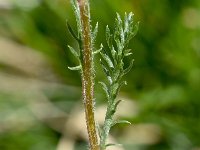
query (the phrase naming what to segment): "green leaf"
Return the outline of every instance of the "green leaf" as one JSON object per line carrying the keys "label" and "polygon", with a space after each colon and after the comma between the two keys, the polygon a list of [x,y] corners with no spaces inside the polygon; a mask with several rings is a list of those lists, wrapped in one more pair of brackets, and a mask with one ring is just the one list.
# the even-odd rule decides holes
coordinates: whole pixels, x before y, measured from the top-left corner
{"label": "green leaf", "polygon": [[98,123],[97,123],[96,127],[97,125],[97,130],[101,140],[102,136],[102,130]]}
{"label": "green leaf", "polygon": [[98,83],[102,85],[102,88],[106,94],[107,98],[109,98],[110,97],[109,92],[107,85],[103,82],[100,82]]}
{"label": "green leaf", "polygon": [[132,12],[128,14],[129,15],[125,17],[124,30],[125,41],[124,46],[126,47],[131,39],[135,36],[138,30],[139,23],[138,25],[138,22],[135,26],[134,23],[133,18],[133,14]]}
{"label": "green leaf", "polygon": [[118,30],[119,32],[122,28],[123,30],[122,20],[119,14],[120,13],[116,13],[117,17],[116,19],[117,23],[116,25],[118,25],[116,27],[120,30]]}
{"label": "green leaf", "polygon": [[100,53],[102,57],[108,65],[110,68],[114,68],[114,66],[111,59],[110,60],[109,56],[104,53],[100,52]]}
{"label": "green leaf", "polygon": [[133,24],[129,30],[131,30],[127,33],[129,33],[127,38],[126,39],[126,44],[128,44],[128,43],[137,33],[139,29],[139,22],[137,22],[133,27]]}
{"label": "green leaf", "polygon": [[133,17],[134,15],[131,11],[128,15],[128,19],[129,23],[131,21],[133,21]]}
{"label": "green leaf", "polygon": [[67,26],[69,31],[74,38],[79,42],[80,40],[77,35],[76,35],[74,31],[68,22],[67,21]]}
{"label": "green leaf", "polygon": [[114,126],[117,124],[131,124],[129,121],[125,120],[117,120],[119,121],[116,121],[111,125]]}
{"label": "green leaf", "polygon": [[122,36],[120,36],[122,28],[122,21],[119,14],[117,12],[117,16],[115,20],[115,26],[114,35],[114,39],[115,41],[119,40],[120,42],[120,37]]}
{"label": "green leaf", "polygon": [[82,68],[82,66],[80,65],[78,66],[73,67],[69,67],[67,68],[73,71],[81,70]]}
{"label": "green leaf", "polygon": [[[116,101],[116,98],[120,89],[122,86],[127,84],[125,80],[121,82],[122,77],[132,69],[133,63],[134,60],[132,60],[127,68],[124,68],[124,57],[128,56],[132,54],[130,49],[128,49],[128,44],[132,37],[134,37],[137,32],[136,31],[138,28],[138,24],[134,25],[133,18],[133,13],[125,14],[123,22],[119,14],[117,12],[117,16],[115,20],[115,29],[112,35],[108,26],[106,28],[106,39],[110,52],[106,51],[103,48],[103,52],[99,52],[103,58],[101,62],[102,63],[102,67],[107,77],[109,81],[110,79],[110,85],[108,84],[103,83],[102,85],[108,96],[108,105],[105,120],[103,127],[103,133],[101,138],[101,142],[100,144],[104,146],[102,147],[116,145],[114,144],[107,144],[106,146],[105,142],[111,127],[112,126],[116,124],[123,123],[129,124],[131,123],[125,120],[113,121],[113,117],[121,100]],[[114,46],[112,42],[113,42],[114,40]]]}
{"label": "green leaf", "polygon": [[125,39],[124,37],[124,33],[123,28],[122,20],[119,14],[117,12],[117,20],[116,18],[117,22],[117,27],[118,35],[119,33],[121,40],[122,45],[123,44]]}
{"label": "green leaf", "polygon": [[120,84],[116,83],[112,86],[112,94],[114,97],[115,98],[116,97],[119,86],[119,85]]}
{"label": "green leaf", "polygon": [[99,49],[93,52],[93,55],[95,55],[101,52],[103,48],[103,45],[101,44]]}
{"label": "green leaf", "polygon": [[117,90],[116,93],[117,95],[119,91],[123,85],[127,85],[127,82],[126,81],[122,81],[119,85]]}
{"label": "green leaf", "polygon": [[125,34],[128,30],[129,23],[127,13],[125,11],[124,22],[124,32]]}
{"label": "green leaf", "polygon": [[108,143],[110,144],[106,144],[106,147],[113,146],[122,146],[122,144]]}
{"label": "green leaf", "polygon": [[128,56],[133,54],[131,52],[130,53],[131,49],[127,49],[125,50],[124,51],[124,56]]}
{"label": "green leaf", "polygon": [[110,30],[107,24],[106,29],[106,40],[109,48],[112,49],[112,33],[111,35]]}
{"label": "green leaf", "polygon": [[100,58],[100,63],[104,72],[106,75],[106,76],[110,76],[110,72],[109,71],[105,65]]}
{"label": "green leaf", "polygon": [[104,138],[108,136],[111,126],[113,123],[113,119],[112,121],[111,117],[109,113],[108,115],[106,111],[106,116],[103,128],[104,132],[103,137],[104,135]]}
{"label": "green leaf", "polygon": [[137,33],[139,29],[139,22],[137,22],[134,27],[131,33],[131,38],[133,38]]}
{"label": "green leaf", "polygon": [[93,32],[92,33],[92,37],[93,45],[96,40],[97,35],[98,31],[98,22],[97,22]]}
{"label": "green leaf", "polygon": [[81,19],[80,14],[80,10],[79,9],[77,0],[71,0],[71,5],[72,3],[74,13],[76,18],[78,32],[79,35],[83,34],[82,33],[82,28],[81,21],[80,17]]}
{"label": "green leaf", "polygon": [[122,101],[123,100],[118,100],[114,105],[114,108],[116,112],[118,106]]}
{"label": "green leaf", "polygon": [[115,40],[117,48],[117,54],[119,61],[122,57],[122,54],[124,46],[123,48],[123,46],[118,38],[116,39],[115,37],[114,41]]}
{"label": "green leaf", "polygon": [[116,57],[117,53],[115,50],[114,46],[112,44],[111,53],[112,57],[114,61],[114,64],[116,67],[117,63],[117,55]]}
{"label": "green leaf", "polygon": [[74,48],[68,45],[69,48],[72,54],[79,60],[79,58],[80,54],[78,53],[77,52]]}
{"label": "green leaf", "polygon": [[133,66],[134,59],[131,60],[133,61],[131,61],[129,66],[125,69],[124,68],[124,72],[123,70],[124,75],[128,73],[131,69]]}
{"label": "green leaf", "polygon": [[107,68],[103,62],[102,62],[100,58],[100,61],[102,68],[104,72],[105,73],[110,85],[111,85],[113,81],[111,77],[111,72],[110,68]]}
{"label": "green leaf", "polygon": [[[113,81],[117,81],[119,79],[121,72],[119,69],[114,70],[116,71],[113,73]],[[117,68],[119,66],[115,67]]]}
{"label": "green leaf", "polygon": [[134,14],[131,12],[127,15],[125,12],[124,23],[124,30],[125,34],[127,32],[129,32],[129,28],[132,26],[133,22],[133,18]]}

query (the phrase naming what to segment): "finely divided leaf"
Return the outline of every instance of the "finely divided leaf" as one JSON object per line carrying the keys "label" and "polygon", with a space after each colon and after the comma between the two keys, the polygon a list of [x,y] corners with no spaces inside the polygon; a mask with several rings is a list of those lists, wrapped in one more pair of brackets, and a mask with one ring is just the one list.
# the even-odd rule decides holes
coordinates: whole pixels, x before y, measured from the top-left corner
{"label": "finely divided leaf", "polygon": [[107,25],[106,30],[106,39],[110,52],[106,51],[100,52],[101,55],[104,61],[100,61],[103,69],[109,81],[109,83],[107,86],[105,83],[101,83],[105,92],[106,92],[108,100],[108,105],[105,120],[103,127],[103,133],[101,137],[101,141],[100,145],[104,147],[116,145],[117,144],[105,144],[106,138],[108,137],[108,133],[111,127],[117,124],[122,123],[131,124],[131,123],[125,120],[121,120],[113,122],[113,117],[121,100],[116,101],[116,98],[120,89],[122,86],[127,84],[126,81],[121,81],[122,77],[132,69],[133,63],[134,60],[131,60],[130,65],[126,68],[124,68],[124,58],[132,54],[130,49],[128,49],[128,44],[130,40],[134,37],[137,32],[138,28],[138,24],[134,25],[133,18],[133,13],[125,14],[125,16],[123,22],[119,14],[117,12],[117,16],[115,22],[115,29],[112,36],[110,29]]}

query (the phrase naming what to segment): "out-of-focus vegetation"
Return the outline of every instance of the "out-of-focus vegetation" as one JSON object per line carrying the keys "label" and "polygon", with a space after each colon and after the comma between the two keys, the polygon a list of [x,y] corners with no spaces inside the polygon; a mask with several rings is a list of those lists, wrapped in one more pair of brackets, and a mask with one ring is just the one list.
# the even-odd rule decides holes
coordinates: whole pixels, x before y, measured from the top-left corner
{"label": "out-of-focus vegetation", "polygon": [[[93,0],[91,3],[92,23],[99,22],[100,29],[98,36],[98,44],[105,43],[105,26],[114,27],[113,22],[116,11],[123,15],[124,12],[134,11],[136,21],[140,21],[140,28],[138,34],[132,41],[130,46],[134,51],[134,55],[135,61],[133,70],[125,77],[128,82],[128,86],[122,88],[121,98],[125,99],[119,111],[118,115],[127,119],[134,124],[130,126],[118,126],[114,127],[111,134],[120,143],[124,144],[124,149],[129,150],[200,150],[200,87],[200,1],[198,0],[118,0],[113,1],[109,0]],[[76,45],[66,27],[66,19],[68,19],[71,25],[75,27],[75,21],[70,4],[68,0],[1,0],[0,3],[0,150],[57,150],[86,149],[86,138],[84,120],[84,115],[82,114],[81,95],[81,87],[79,74],[68,70],[66,66],[71,66],[76,62],[67,48],[67,44]],[[102,111],[103,106],[106,101],[103,92],[97,83],[96,90],[97,111]],[[98,59],[96,59],[97,74],[96,81],[102,80],[104,76],[100,68]],[[102,120],[101,112],[96,113],[100,121]]]}

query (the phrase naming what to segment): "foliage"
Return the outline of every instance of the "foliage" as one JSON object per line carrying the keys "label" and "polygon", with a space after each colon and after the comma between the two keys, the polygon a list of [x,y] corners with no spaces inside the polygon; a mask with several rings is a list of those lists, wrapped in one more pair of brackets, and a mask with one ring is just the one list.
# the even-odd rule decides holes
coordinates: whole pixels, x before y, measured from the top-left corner
{"label": "foliage", "polygon": [[[92,55],[90,60],[93,65],[93,56],[100,52],[101,57],[100,61],[103,69],[108,80],[108,86],[103,82],[99,82],[102,86],[104,91],[105,91],[108,102],[107,110],[103,127],[102,129],[99,129],[100,145],[101,150],[105,150],[107,146],[115,145],[113,144],[107,144],[106,141],[111,127],[117,124],[122,123],[131,123],[123,120],[114,121],[113,117],[121,100],[116,100],[118,93],[120,89],[127,81],[121,81],[123,76],[129,72],[133,65],[133,59],[130,64],[127,68],[124,68],[124,58],[132,54],[130,49],[128,49],[128,45],[131,39],[136,35],[138,28],[138,24],[134,25],[133,18],[133,13],[125,14],[124,21],[123,21],[117,12],[117,17],[115,21],[115,28],[113,36],[108,26],[106,28],[106,38],[109,49],[111,55],[110,57],[108,52],[104,49],[102,45],[99,50],[94,51],[94,45],[96,40],[98,29],[98,22],[90,36],[91,38],[92,47],[91,51]],[[87,35],[84,35],[84,31],[83,18],[81,18],[81,11],[78,2],[71,0],[72,4],[75,16],[76,16],[77,28],[78,33],[76,34],[68,22],[67,24],[68,28],[71,34],[78,43],[79,45],[79,50],[77,51],[70,46],[68,46],[71,52],[79,62],[79,65],[74,67],[67,67],[71,70],[80,70],[82,78],[83,83],[84,81],[85,75],[83,71],[84,62],[84,58],[87,52],[84,48],[84,41]],[[93,68],[87,68],[87,70],[94,70],[94,66],[89,66]],[[83,91],[83,97],[88,93]],[[86,122],[90,122],[88,121],[86,115]],[[93,92],[92,88],[89,92]],[[90,16],[90,13],[86,15]],[[115,43],[112,43],[114,39]],[[102,49],[104,50],[102,53]],[[85,64],[85,68],[87,67]],[[87,102],[85,102],[87,106]],[[89,83],[86,84],[89,85]],[[86,13],[88,12],[83,12]],[[93,110],[94,112],[94,107]],[[89,134],[90,137],[90,133]]]}
{"label": "foliage", "polygon": [[[124,22],[121,18],[118,13],[117,16],[115,23],[115,29],[113,34],[111,34],[111,32],[108,26],[106,28],[106,39],[109,49],[109,51],[104,49],[105,50],[100,52],[102,60],[100,58],[101,65],[105,74],[107,77],[108,83],[100,82],[104,91],[105,91],[108,102],[107,110],[103,127],[102,131],[100,134],[101,145],[102,149],[105,149],[106,145],[106,140],[108,136],[111,127],[117,124],[122,123],[129,123],[131,122],[121,120],[117,121],[114,121],[113,116],[114,115],[121,100],[116,100],[118,94],[120,89],[122,86],[127,84],[126,81],[122,81],[122,77],[129,72],[133,65],[133,60],[131,60],[130,65],[126,68],[124,68],[124,58],[132,54],[128,48],[129,41],[134,37],[138,29],[138,24],[134,25],[133,20],[133,14],[129,12],[128,16],[125,12]],[[115,43],[113,41],[114,39]],[[111,56],[109,54],[110,52]]]}
{"label": "foliage", "polygon": [[[121,15],[126,11],[130,12],[134,10],[135,19],[140,21],[140,31],[134,39],[134,42],[130,42],[130,48],[137,49],[133,52],[135,56],[134,69],[129,72],[124,78],[129,84],[121,89],[120,97],[125,98],[130,98],[133,103],[136,104],[136,114],[131,112],[129,116],[121,118],[134,123],[133,127],[120,125],[114,127],[111,131],[111,135],[115,135],[118,141],[124,145],[127,150],[137,149],[138,150],[149,149],[158,150],[162,149],[177,150],[198,149],[200,141],[199,123],[200,105],[199,101],[200,97],[200,82],[199,78],[200,74],[199,36],[200,31],[199,24],[199,18],[200,0],[170,0],[158,1],[150,0],[146,1],[118,0],[114,1],[106,0],[96,1],[91,1],[91,9],[93,21],[91,23],[94,28],[96,23],[100,19],[97,40],[95,47],[103,43],[105,49],[107,50],[104,27],[108,24],[111,31],[114,31],[113,21],[117,11]],[[53,104],[66,111],[70,112],[76,102],[80,103],[80,78],[78,72],[69,71],[66,66],[72,66],[79,62],[72,55],[65,44],[68,43],[77,51],[77,44],[66,29],[66,17],[73,28],[77,26],[74,19],[69,1],[63,0],[46,0],[39,1],[37,5],[32,5],[31,1],[24,1],[32,7],[26,7],[19,1],[15,1],[18,5],[2,5],[0,1],[0,31],[1,37],[13,41],[19,45],[27,46],[32,48],[32,52],[40,52],[47,60],[46,62],[54,72],[49,72],[49,68],[43,67],[39,69],[32,69],[32,65],[28,65],[29,70],[33,71],[28,73],[20,69],[29,62],[35,55],[31,55],[26,63],[18,64],[20,61],[10,64],[19,56],[21,61],[25,58],[24,53],[20,56],[13,52],[9,53],[12,59],[4,59],[0,58],[0,89],[0,95],[4,92],[10,84],[13,89],[6,92],[12,100],[11,102],[7,96],[0,96],[1,107],[0,113],[5,119],[7,125],[13,125],[9,131],[2,127],[3,122],[0,122],[0,149],[10,150],[27,149],[34,149],[35,144],[29,144],[34,138],[35,143],[42,144],[45,148],[45,143],[52,145],[53,149],[57,145],[62,133],[59,132],[40,120],[36,119],[33,124],[42,125],[41,131],[37,132],[33,131],[30,136],[22,131],[17,131],[23,134],[23,139],[18,136],[13,136],[9,133],[15,133],[21,123],[15,124],[8,122],[11,114],[18,114],[16,120],[23,118],[28,119],[16,111],[25,108],[30,110],[27,106],[20,103],[21,100],[28,102],[35,96],[34,90],[30,89],[33,82],[26,79],[32,79],[48,83],[44,91],[40,87],[40,92],[48,96],[48,98]],[[105,103],[100,84],[95,84],[97,102],[97,106]],[[100,63],[96,63],[96,81],[104,80],[104,75],[102,71]],[[49,82],[59,84],[71,85],[73,89],[63,88],[55,88],[55,86],[49,86]],[[142,126],[152,124],[158,126],[159,130],[148,132]],[[85,139],[76,136],[76,142],[77,148],[82,142],[85,148]],[[19,83],[22,79],[26,84],[25,90],[19,91]],[[124,68],[127,68],[131,58],[127,57],[124,61]],[[0,50],[0,54],[7,52],[1,41]],[[23,130],[29,133],[36,126],[30,126]],[[13,101],[14,101],[21,107],[13,110]],[[29,93],[27,97],[16,98],[16,94],[22,95]],[[52,132],[55,136],[50,136],[55,140],[48,140],[48,134]],[[2,73],[6,73],[6,77],[12,76],[12,79],[2,78]],[[152,141],[157,132],[158,135],[157,140]],[[42,133],[42,137],[38,139],[38,133]],[[99,55],[96,55],[95,61],[98,61]],[[29,115],[29,118],[35,118],[35,115]],[[142,135],[139,128],[146,133]],[[39,61],[34,59],[34,64]],[[12,91],[16,88],[16,93]],[[13,147],[9,147],[11,142]],[[125,111],[129,112],[128,107]],[[151,139],[146,138],[150,135]],[[135,138],[136,135],[141,138]],[[3,0],[7,3],[10,1]],[[2,81],[6,82],[5,86]],[[112,56],[110,52],[108,56]],[[127,102],[125,101],[121,106]]]}

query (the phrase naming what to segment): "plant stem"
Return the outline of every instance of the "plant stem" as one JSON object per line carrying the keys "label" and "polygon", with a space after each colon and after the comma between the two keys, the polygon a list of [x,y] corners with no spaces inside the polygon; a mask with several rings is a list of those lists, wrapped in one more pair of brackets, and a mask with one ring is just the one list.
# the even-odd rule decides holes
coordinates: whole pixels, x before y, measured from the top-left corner
{"label": "plant stem", "polygon": [[82,83],[83,99],[85,110],[86,122],[89,139],[90,150],[99,150],[98,138],[96,129],[96,125],[94,115],[94,78],[93,65],[92,46],[91,32],[90,25],[90,15],[89,4],[88,0],[77,0],[79,5],[81,21],[82,30],[83,46],[82,54],[83,58],[82,63]]}

